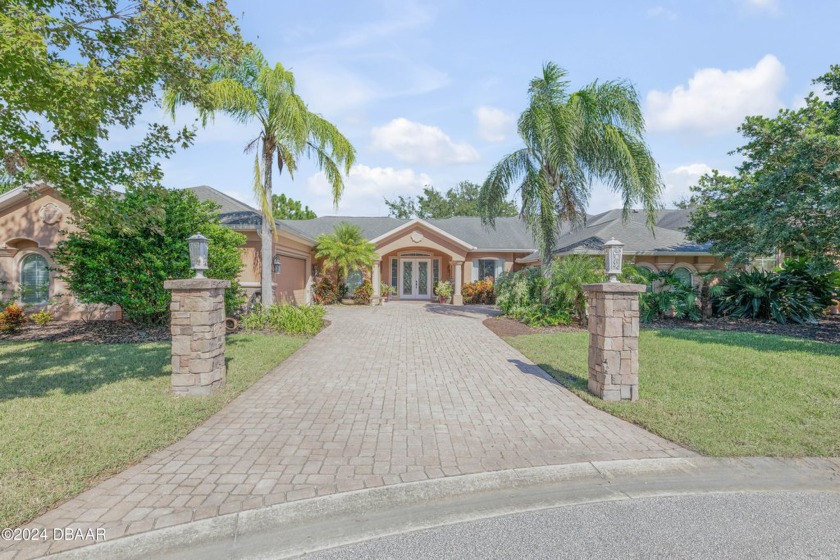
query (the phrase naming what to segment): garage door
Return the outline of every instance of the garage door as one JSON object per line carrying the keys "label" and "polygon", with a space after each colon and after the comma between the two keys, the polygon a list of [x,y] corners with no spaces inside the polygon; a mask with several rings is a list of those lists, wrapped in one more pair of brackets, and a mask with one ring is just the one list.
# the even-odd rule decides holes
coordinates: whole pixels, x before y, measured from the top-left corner
{"label": "garage door", "polygon": [[306,303],[306,296],[305,292],[306,282],[306,261],[303,259],[280,255],[280,274],[275,276],[276,288],[275,297],[276,301],[302,305]]}

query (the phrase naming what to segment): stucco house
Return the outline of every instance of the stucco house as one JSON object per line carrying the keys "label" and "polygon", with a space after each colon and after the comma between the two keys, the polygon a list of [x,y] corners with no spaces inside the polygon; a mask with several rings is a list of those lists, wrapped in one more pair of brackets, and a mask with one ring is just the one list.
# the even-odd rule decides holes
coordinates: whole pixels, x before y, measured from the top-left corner
{"label": "stucco house", "polygon": [[[541,263],[533,238],[519,218],[498,218],[494,229],[484,226],[479,218],[461,217],[439,220],[328,216],[309,220],[277,220],[278,235],[272,242],[275,300],[299,304],[310,303],[314,278],[322,264],[314,258],[315,238],[320,234],[333,232],[335,225],[343,221],[359,226],[367,239],[374,243],[378,259],[369,273],[377,296],[381,282],[395,287],[395,298],[403,300],[429,300],[433,298],[434,283],[439,280],[451,280],[456,288],[453,303],[462,304],[461,286],[466,283]],[[73,231],[68,205],[49,186],[41,185],[29,191],[16,189],[0,196],[0,278],[10,290],[24,289],[26,304],[44,305],[58,294],[66,293],[66,287],[51,269],[51,253],[62,236],[62,231]],[[613,237],[625,243],[625,255],[639,265],[654,270],[673,270],[690,282],[697,282],[696,273],[723,267],[723,263],[708,253],[708,247],[691,243],[679,229],[687,224],[688,214],[683,210],[665,210],[658,213],[653,233],[645,225],[645,213],[635,212],[624,222],[620,209],[590,216],[585,227],[561,230],[557,245],[557,256],[575,253],[601,254],[603,243]],[[211,200],[219,205],[222,223],[246,235],[243,256],[245,266],[239,280],[244,289],[252,293],[260,289],[261,217],[256,209],[207,185],[190,189],[202,200]],[[70,318],[95,313],[98,318],[117,318],[120,310],[79,306],[71,302],[57,311],[61,316]]]}

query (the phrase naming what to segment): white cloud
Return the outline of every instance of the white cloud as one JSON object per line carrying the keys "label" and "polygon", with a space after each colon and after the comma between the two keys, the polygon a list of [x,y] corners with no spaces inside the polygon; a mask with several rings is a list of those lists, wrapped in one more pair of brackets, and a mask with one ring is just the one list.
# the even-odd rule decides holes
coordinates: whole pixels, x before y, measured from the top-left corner
{"label": "white cloud", "polygon": [[780,5],[778,0],[738,0],[748,13],[765,15],[778,16],[781,12]]}
{"label": "white cloud", "polygon": [[319,215],[378,216],[387,215],[387,208],[384,203],[384,198],[394,198],[398,195],[415,195],[421,193],[424,186],[432,184],[431,178],[426,173],[418,173],[409,168],[397,169],[389,167],[371,167],[359,164],[352,167],[350,173],[345,179],[345,190],[337,210],[332,205],[331,187],[323,172],[316,173],[307,180],[307,195],[304,201]]}
{"label": "white cloud", "polygon": [[486,106],[481,106],[474,111],[478,124],[478,135],[483,139],[492,142],[499,142],[504,141],[507,137],[515,131],[515,117],[497,108]]}
{"label": "white cloud", "polygon": [[[700,177],[713,171],[712,167],[704,163],[692,163],[679,166],[665,173],[663,177],[665,185],[662,198],[664,204],[668,207],[672,206],[676,203],[691,196],[690,187],[696,185]],[[726,170],[717,170],[723,175],[732,175],[732,173]]]}
{"label": "white cloud", "polygon": [[717,68],[707,68],[696,71],[687,86],[679,85],[669,92],[653,91],[648,93],[646,103],[646,119],[650,130],[689,130],[709,134],[734,132],[746,115],[773,113],[783,105],[778,96],[786,81],[785,68],[775,56],[767,54],[753,67],[740,70],[723,71]]}
{"label": "white cloud", "polygon": [[647,10],[647,16],[650,18],[659,18],[667,20],[675,20],[677,16],[676,12],[673,11],[660,5],[652,7]]}
{"label": "white cloud", "polygon": [[390,152],[400,160],[410,163],[424,163],[433,165],[474,163],[481,157],[474,147],[466,143],[456,143],[446,134],[440,128],[411,121],[405,118],[397,118],[380,127],[374,127],[371,132],[373,149]]}

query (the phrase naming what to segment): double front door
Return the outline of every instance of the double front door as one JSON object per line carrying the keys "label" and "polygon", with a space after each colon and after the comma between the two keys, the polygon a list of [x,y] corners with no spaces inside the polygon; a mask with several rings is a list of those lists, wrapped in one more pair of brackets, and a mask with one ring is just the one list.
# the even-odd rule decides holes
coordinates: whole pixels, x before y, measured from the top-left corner
{"label": "double front door", "polygon": [[406,259],[404,258],[400,260],[400,295],[401,299],[430,299],[432,294],[431,277],[430,273],[431,267],[431,259]]}

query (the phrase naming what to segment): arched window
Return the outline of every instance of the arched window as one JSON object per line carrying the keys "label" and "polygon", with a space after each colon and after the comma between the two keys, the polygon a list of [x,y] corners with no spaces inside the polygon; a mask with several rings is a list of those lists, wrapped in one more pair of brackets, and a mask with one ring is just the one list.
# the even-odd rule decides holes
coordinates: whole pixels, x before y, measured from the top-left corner
{"label": "arched window", "polygon": [[675,277],[687,286],[693,286],[693,272],[689,269],[685,267],[679,266],[680,267],[675,267],[672,271]]}
{"label": "arched window", "polygon": [[25,256],[21,262],[20,269],[20,278],[21,302],[25,304],[42,304],[47,303],[49,296],[49,272],[47,260],[40,254],[33,253]]}

